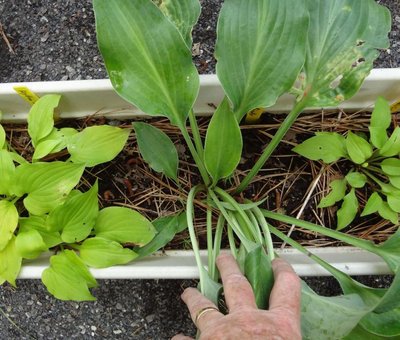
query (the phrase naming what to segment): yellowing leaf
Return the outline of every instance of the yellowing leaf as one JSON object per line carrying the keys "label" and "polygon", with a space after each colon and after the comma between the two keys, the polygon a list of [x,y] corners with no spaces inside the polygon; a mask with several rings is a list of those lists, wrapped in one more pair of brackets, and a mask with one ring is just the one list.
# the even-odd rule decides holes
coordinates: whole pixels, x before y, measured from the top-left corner
{"label": "yellowing leaf", "polygon": [[13,183],[15,171],[15,166],[11,154],[6,150],[0,150],[0,195],[10,195],[12,192],[14,187],[14,183]]}
{"label": "yellowing leaf", "polygon": [[88,168],[96,165],[110,161],[116,157],[122,150],[127,141],[130,131],[129,129],[122,129],[112,126],[105,125],[101,126],[95,126],[87,128],[80,132],[70,137],[68,141],[68,150],[71,156],[71,162],[85,164]]}
{"label": "yellowing leaf", "polygon": [[20,195],[24,194],[28,194],[24,201],[24,205],[31,214],[38,215],[42,215],[51,211],[64,202],[70,192],[78,183],[84,171],[84,165],[78,164],[60,162],[42,163],[38,162],[33,164],[23,164],[16,168],[16,180],[19,186],[18,190]]}
{"label": "yellowing leaf", "polygon": [[48,249],[42,237],[38,231],[34,229],[24,232],[19,232],[16,238],[15,243],[16,248],[19,255],[23,258],[29,259],[33,259],[39,256],[40,254]]}
{"label": "yellowing leaf", "polygon": [[131,243],[137,245],[144,245],[151,241],[155,235],[155,229],[150,221],[137,212],[127,208],[119,207],[109,207],[100,211],[94,228],[96,236],[121,243]]}
{"label": "yellowing leaf", "polygon": [[89,288],[97,286],[97,283],[81,259],[72,250],[65,250],[51,257],[50,260],[50,267],[45,270],[42,275],[42,280],[49,292],[57,298],[61,300],[90,301],[94,301],[96,299],[90,293]]}
{"label": "yellowing leaf", "polygon": [[3,149],[3,148],[5,144],[6,138],[6,134],[4,129],[2,125],[0,123],[0,150]]}
{"label": "yellowing leaf", "polygon": [[17,209],[13,203],[3,199],[0,203],[0,251],[4,249],[13,236],[18,224],[18,217],[19,217]]}
{"label": "yellowing leaf", "polygon": [[81,241],[89,235],[95,223],[98,212],[98,197],[97,199],[98,188],[97,181],[88,192],[82,193],[78,192],[68,197],[64,204],[54,209],[49,215],[46,224],[50,231],[61,231],[61,237],[64,242],[69,243],[73,243]]}
{"label": "yellowing leaf", "polygon": [[0,251],[0,284],[5,281],[9,282],[11,285],[16,286],[16,282],[15,281],[20,271],[22,259],[19,255],[16,249],[15,244],[15,237],[12,237],[5,248]]}
{"label": "yellowing leaf", "polygon": [[32,140],[33,146],[36,147],[37,143],[43,138],[47,136],[52,132],[54,124],[54,109],[58,106],[61,96],[59,95],[45,95],[38,100],[32,107],[28,115],[28,132]]}
{"label": "yellowing leaf", "polygon": [[120,243],[99,237],[93,237],[95,238],[90,238],[84,241],[80,247],[79,245],[79,250],[81,259],[88,265],[95,268],[103,268],[112,266],[116,265],[125,264],[135,259],[138,255],[133,251],[127,248],[123,248]]}

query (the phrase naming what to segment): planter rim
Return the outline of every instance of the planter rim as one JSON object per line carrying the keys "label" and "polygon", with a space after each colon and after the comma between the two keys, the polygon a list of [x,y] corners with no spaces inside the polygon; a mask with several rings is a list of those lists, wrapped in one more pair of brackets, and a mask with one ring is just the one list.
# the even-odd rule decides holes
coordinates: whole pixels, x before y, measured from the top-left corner
{"label": "planter rim", "polygon": [[[195,259],[192,251],[186,250],[178,251],[172,251],[158,252],[148,257],[138,260],[126,265],[122,265],[101,269],[97,269],[91,268],[90,270],[96,279],[193,279],[199,277]],[[314,247],[309,247],[309,251],[327,261],[335,267],[349,275],[364,275],[371,274],[378,275],[391,273],[385,262],[378,256],[357,248],[351,247],[326,247],[322,248]],[[290,247],[286,249],[276,249],[277,254],[292,264],[296,272],[301,276],[326,276],[330,274],[307,256]],[[26,261],[19,275],[19,279],[39,279],[42,273],[49,265],[49,260],[50,252],[33,261]],[[203,264],[207,264],[207,251],[202,249],[201,256]],[[225,252],[229,250],[222,250]]]}

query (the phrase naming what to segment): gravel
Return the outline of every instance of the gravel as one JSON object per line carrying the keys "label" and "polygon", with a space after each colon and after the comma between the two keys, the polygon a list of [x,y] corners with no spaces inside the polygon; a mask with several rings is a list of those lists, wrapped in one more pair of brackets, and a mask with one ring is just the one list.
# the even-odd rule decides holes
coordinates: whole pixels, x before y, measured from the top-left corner
{"label": "gravel", "polygon": [[[179,332],[194,335],[195,330],[179,297],[184,287],[196,285],[195,281],[167,280],[103,280],[93,294],[99,299],[93,303],[62,302],[50,297],[40,282],[35,280],[18,280],[18,290],[6,285],[0,287],[0,339],[60,339],[65,338],[96,339],[167,339]],[[57,80],[98,79],[107,77],[102,60],[97,50],[91,1],[85,0],[0,0],[0,21],[9,40],[12,51],[0,38],[0,82],[42,81]],[[216,15],[220,7],[221,0],[203,0],[203,13],[194,34],[194,59],[201,73],[213,73],[215,69],[213,54],[215,35]],[[400,3],[395,0],[379,1],[389,7],[393,14],[393,30],[391,34],[391,49],[383,52],[376,64],[377,67],[400,67]],[[313,288],[325,295],[338,294],[338,286],[333,279],[312,278],[307,280]],[[363,282],[378,287],[386,287],[391,283],[391,276],[385,277],[363,277]]]}

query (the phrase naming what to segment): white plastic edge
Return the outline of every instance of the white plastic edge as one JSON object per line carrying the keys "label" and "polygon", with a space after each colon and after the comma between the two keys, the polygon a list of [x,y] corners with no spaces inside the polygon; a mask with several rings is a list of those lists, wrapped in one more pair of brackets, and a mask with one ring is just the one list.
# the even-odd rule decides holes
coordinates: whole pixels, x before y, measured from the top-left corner
{"label": "white plastic edge", "polygon": [[[95,278],[100,279],[189,279],[198,278],[198,271],[192,251],[168,251],[164,252],[158,252],[151,256],[131,263],[127,265],[113,267],[102,269],[90,269]],[[313,253],[319,256],[338,269],[349,275],[374,275],[391,274],[391,272],[385,263],[378,256],[356,248],[350,247],[328,247],[326,248],[307,248]],[[308,257],[293,249],[285,249],[283,250],[276,250],[278,254],[292,264],[296,272],[301,276],[325,276],[330,274]],[[49,258],[50,254],[33,261],[27,261],[22,268],[19,277],[21,279],[39,279],[42,273],[49,265]],[[206,251],[202,251],[202,256],[203,264],[207,264],[207,256]]]}
{"label": "white plastic edge", "polygon": [[[78,118],[90,115],[104,115],[111,118],[123,119],[138,116],[144,116],[144,113],[126,102],[114,92],[110,80],[100,80],[59,81],[47,82],[9,83],[0,84],[0,110],[3,114],[3,121],[10,122],[19,122],[24,121],[31,106],[14,91],[13,86],[25,86],[39,96],[52,93],[62,94],[62,98],[59,110],[61,118]],[[388,101],[393,102],[400,99],[400,67],[390,69],[374,69],[364,83],[361,89],[356,96],[340,105],[340,108],[351,110],[371,109],[377,96],[384,96]],[[224,93],[216,75],[200,75],[200,92],[194,107],[196,115],[209,115],[214,112],[215,108],[222,100]],[[289,95],[283,95],[274,106],[267,110],[273,112],[284,112],[289,110],[292,106],[294,98]]]}

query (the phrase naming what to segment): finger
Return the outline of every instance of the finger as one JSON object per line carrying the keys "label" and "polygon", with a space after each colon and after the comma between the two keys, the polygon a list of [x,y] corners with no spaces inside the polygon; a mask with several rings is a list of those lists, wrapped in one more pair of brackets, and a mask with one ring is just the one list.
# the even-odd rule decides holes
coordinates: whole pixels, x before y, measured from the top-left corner
{"label": "finger", "polygon": [[[219,312],[217,306],[209,300],[200,293],[197,289],[191,288],[187,288],[184,292],[181,297],[187,306],[189,310],[192,320],[201,332],[206,328],[208,323],[213,320],[217,320],[223,317],[223,314]],[[217,309],[215,310],[208,310],[202,313],[204,309],[209,307]]]}
{"label": "finger", "polygon": [[193,340],[193,338],[186,336],[182,334],[179,334],[175,335],[175,336],[170,339],[172,340]]}
{"label": "finger", "polygon": [[277,258],[273,260],[272,265],[275,281],[270,298],[270,310],[277,309],[284,309],[291,312],[296,318],[300,318],[300,306],[301,286],[300,279],[294,271],[291,265],[282,259]]}
{"label": "finger", "polygon": [[253,291],[251,285],[241,272],[235,259],[229,254],[220,254],[217,259],[217,265],[220,272],[224,288],[225,299],[230,312],[244,307],[257,308],[257,307]]}

